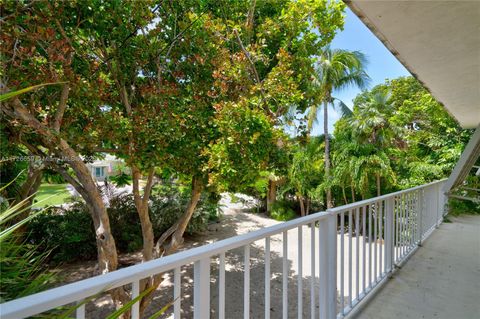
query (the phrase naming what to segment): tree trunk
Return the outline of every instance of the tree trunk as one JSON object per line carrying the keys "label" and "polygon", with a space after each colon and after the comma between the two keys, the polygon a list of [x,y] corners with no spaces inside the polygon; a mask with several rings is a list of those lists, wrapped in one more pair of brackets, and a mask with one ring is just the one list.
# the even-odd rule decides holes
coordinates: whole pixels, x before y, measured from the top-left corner
{"label": "tree trunk", "polygon": [[267,205],[267,215],[270,216],[273,206],[276,200],[277,190],[277,181],[273,179],[270,178],[268,183],[268,187],[266,199]]}
{"label": "tree trunk", "polygon": [[309,215],[310,211],[310,206],[311,202],[309,198],[310,197],[306,197],[305,201],[306,203],[306,215]]}
{"label": "tree trunk", "polygon": [[348,201],[346,196],[345,187],[343,186],[341,187],[344,200],[346,206],[348,203]]}
{"label": "tree trunk", "polygon": [[[149,214],[149,208],[148,203],[153,185],[154,168],[151,168],[148,174],[147,183],[144,188],[144,193],[142,197],[140,194],[140,188],[139,183],[141,175],[140,170],[135,165],[131,165],[134,201],[139,217],[142,233],[143,244],[142,259],[145,262],[158,258],[159,252],[155,245],[153,228]],[[162,275],[160,274],[141,280],[140,285],[140,294],[153,287],[157,288],[162,283]],[[140,316],[142,317],[145,310],[151,302],[153,297],[153,289],[152,292],[148,294],[140,302]]]}
{"label": "tree trunk", "polygon": [[161,235],[156,245],[159,252],[160,252],[160,256],[165,256],[175,252],[178,248],[183,242],[183,235],[194,212],[200,198],[203,187],[203,183],[199,177],[194,176],[192,179],[192,192],[190,200],[183,215],[179,219],[177,222]]}
{"label": "tree trunk", "polygon": [[[192,179],[192,192],[190,200],[183,214],[176,223],[163,233],[157,242],[155,248],[158,252],[159,256],[162,257],[172,254],[178,249],[183,242],[183,236],[188,224],[192,217],[196,207],[200,199],[203,188],[203,183],[199,177],[194,176]],[[143,314],[146,308],[150,303],[153,298],[153,293],[149,293],[140,301],[140,313]],[[164,275],[160,274],[153,277],[150,284],[157,286],[161,283],[163,276]]]}
{"label": "tree trunk", "polygon": [[377,173],[376,176],[376,184],[377,192],[377,196],[381,196],[381,178],[380,174]]}
{"label": "tree trunk", "polygon": [[181,217],[178,223],[178,226],[172,237],[171,242],[168,253],[169,254],[177,250],[180,245],[183,244],[183,236],[186,229],[192,217],[198,203],[200,199],[201,193],[203,189],[203,184],[198,177],[192,177],[192,191],[191,198],[184,213]]}
{"label": "tree trunk", "polygon": [[151,169],[148,176],[143,196],[140,195],[140,190],[139,183],[141,175],[140,171],[135,165],[131,165],[133,185],[133,193],[135,205],[138,213],[142,231],[143,247],[143,252],[142,261],[149,261],[158,257],[158,255],[155,249],[154,236],[153,228],[149,214],[148,200],[149,200],[151,189],[153,182],[153,177],[154,171]]}
{"label": "tree trunk", "polygon": [[353,182],[351,184],[351,188],[352,202],[353,204],[356,200],[355,195],[355,188],[353,184]]}
{"label": "tree trunk", "polygon": [[325,156],[324,160],[325,166],[325,178],[327,182],[326,193],[326,195],[327,209],[333,207],[332,197],[330,185],[330,145],[328,129],[328,104],[327,100],[325,100],[324,105],[324,127],[325,149]]}
{"label": "tree trunk", "polygon": [[300,205],[301,215],[301,217],[306,216],[306,212],[304,200],[303,196],[299,195],[297,195],[298,200]]}
{"label": "tree trunk", "polygon": [[[36,119],[20,101],[18,98],[14,98],[6,105],[2,105],[2,112],[6,114],[10,117],[16,119],[37,133],[43,144],[43,146],[50,150],[53,154],[68,159],[66,161],[75,173],[76,179],[69,175],[64,168],[57,166],[57,171],[70,182],[84,199],[89,209],[94,224],[96,239],[99,271],[103,274],[117,269],[118,263],[118,259],[115,242],[111,232],[108,214],[101,195],[94,181],[88,168],[82,159],[70,145],[56,133],[47,126]],[[111,294],[117,305],[129,299],[122,288],[113,290]]]}

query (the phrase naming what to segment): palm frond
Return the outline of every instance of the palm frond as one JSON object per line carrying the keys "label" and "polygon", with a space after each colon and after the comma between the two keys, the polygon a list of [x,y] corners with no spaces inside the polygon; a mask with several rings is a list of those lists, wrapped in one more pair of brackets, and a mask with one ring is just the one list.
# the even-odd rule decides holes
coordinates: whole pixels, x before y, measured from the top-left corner
{"label": "palm frond", "polygon": [[55,82],[51,83],[46,83],[32,86],[24,88],[19,90],[11,91],[6,93],[0,94],[0,102],[2,102],[17,96],[45,86],[51,85],[55,85],[67,83],[68,82]]}
{"label": "palm frond", "polygon": [[337,98],[333,98],[334,102],[335,101],[337,102],[332,104],[334,108],[340,112],[341,117],[349,117],[353,115],[353,112],[344,102]]}

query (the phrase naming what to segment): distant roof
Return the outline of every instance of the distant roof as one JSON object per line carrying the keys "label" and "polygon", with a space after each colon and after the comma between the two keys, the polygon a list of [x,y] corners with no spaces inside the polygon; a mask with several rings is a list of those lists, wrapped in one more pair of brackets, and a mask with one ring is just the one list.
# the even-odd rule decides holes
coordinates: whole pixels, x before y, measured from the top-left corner
{"label": "distant roof", "polygon": [[393,1],[343,0],[351,9],[400,61],[435,97],[459,123],[464,128],[476,128],[480,123],[480,1]]}
{"label": "distant roof", "polygon": [[104,158],[102,159],[97,159],[93,161],[93,162],[88,165],[92,166],[97,167],[105,166],[109,166],[110,164],[122,162],[122,159],[120,159],[114,156],[115,155],[106,154]]}

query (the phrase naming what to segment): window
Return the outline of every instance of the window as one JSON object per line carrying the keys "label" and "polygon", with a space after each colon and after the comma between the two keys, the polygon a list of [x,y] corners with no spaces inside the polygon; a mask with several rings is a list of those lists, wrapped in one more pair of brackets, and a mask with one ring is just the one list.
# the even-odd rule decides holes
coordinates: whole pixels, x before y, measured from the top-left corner
{"label": "window", "polygon": [[95,167],[95,177],[103,177],[104,175],[104,167]]}

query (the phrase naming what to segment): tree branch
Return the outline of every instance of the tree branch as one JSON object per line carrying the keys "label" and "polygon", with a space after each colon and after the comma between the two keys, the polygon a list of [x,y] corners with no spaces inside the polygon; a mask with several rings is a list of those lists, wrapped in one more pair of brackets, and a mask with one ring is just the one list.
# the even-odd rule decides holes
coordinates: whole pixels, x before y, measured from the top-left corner
{"label": "tree branch", "polygon": [[64,114],[67,104],[68,97],[70,88],[69,84],[64,84],[62,90],[60,98],[59,105],[57,109],[52,127],[58,133],[60,130],[61,123],[63,119]]}
{"label": "tree branch", "polygon": [[[246,50],[240,37],[237,29],[233,29],[233,33],[235,34],[237,41],[239,44],[243,52],[250,64],[252,70],[254,74],[256,83],[260,85],[261,85],[261,82],[256,68],[252,59],[251,58],[250,53]],[[263,95],[263,87],[261,87],[262,93]]]}
{"label": "tree branch", "polygon": [[246,27],[247,33],[247,43],[251,42],[250,41],[253,29],[254,18],[254,14],[256,5],[256,0],[252,0],[252,2],[247,15]]}
{"label": "tree branch", "polygon": [[[239,44],[251,67],[252,71],[254,75],[255,81],[260,87],[260,91],[262,98],[262,104],[265,104],[265,94],[263,86],[263,82],[260,79],[257,70],[249,52],[246,49],[240,37],[237,29],[233,29],[233,31]],[[265,105],[265,109],[268,113],[270,117],[275,118],[276,114],[275,113],[271,111],[269,107]]]}
{"label": "tree branch", "polygon": [[147,183],[144,188],[143,203],[143,205],[148,205],[148,201],[151,193],[151,191],[155,183],[154,182],[155,169],[153,167],[148,171]]}

